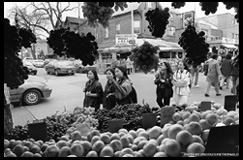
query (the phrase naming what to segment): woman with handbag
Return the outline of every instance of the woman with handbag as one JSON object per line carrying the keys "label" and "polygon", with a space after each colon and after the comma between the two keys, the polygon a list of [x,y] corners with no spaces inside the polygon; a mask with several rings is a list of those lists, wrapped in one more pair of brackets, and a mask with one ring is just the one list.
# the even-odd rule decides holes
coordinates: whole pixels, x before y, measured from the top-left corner
{"label": "woman with handbag", "polygon": [[160,107],[161,108],[167,105],[170,105],[170,99],[173,95],[173,91],[172,86],[173,86],[172,82],[173,74],[170,64],[167,62],[163,62],[159,71],[155,76],[155,78],[154,82],[157,86],[156,91],[157,98],[156,100],[158,104]]}

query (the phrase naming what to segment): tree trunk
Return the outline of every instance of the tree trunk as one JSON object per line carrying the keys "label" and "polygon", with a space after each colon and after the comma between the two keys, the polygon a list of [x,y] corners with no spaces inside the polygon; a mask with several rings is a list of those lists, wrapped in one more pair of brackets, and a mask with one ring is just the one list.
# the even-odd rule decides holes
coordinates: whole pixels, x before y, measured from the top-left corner
{"label": "tree trunk", "polygon": [[36,53],[35,55],[36,49],[35,48],[35,44],[32,44],[31,47],[31,52],[33,59],[36,59]]}
{"label": "tree trunk", "polygon": [[7,104],[5,94],[4,96],[4,138],[7,138],[9,133],[13,128],[13,123],[11,109],[10,110],[11,104]]}

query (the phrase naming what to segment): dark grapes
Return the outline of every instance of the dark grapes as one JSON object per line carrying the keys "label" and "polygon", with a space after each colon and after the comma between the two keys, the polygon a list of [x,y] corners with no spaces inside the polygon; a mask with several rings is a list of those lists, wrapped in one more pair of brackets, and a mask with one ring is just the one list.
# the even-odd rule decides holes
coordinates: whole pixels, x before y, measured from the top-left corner
{"label": "dark grapes", "polygon": [[172,2],[172,7],[180,9],[178,8],[180,8],[185,6],[185,2]]}
{"label": "dark grapes", "polygon": [[148,29],[152,34],[152,36],[157,37],[163,37],[164,33],[165,33],[166,27],[169,22],[168,23],[169,16],[170,18],[169,10],[170,9],[166,8],[164,10],[157,8],[153,10],[149,10],[146,14],[145,13],[146,19],[149,23]]}
{"label": "dark grapes", "polygon": [[201,3],[199,3],[201,7],[202,5],[202,11],[205,11],[205,15],[209,15],[211,12],[212,14],[216,13],[217,9],[217,8],[219,4],[218,2],[200,2]]}
{"label": "dark grapes", "polygon": [[194,65],[198,65],[205,61],[207,58],[208,49],[209,45],[206,43],[205,42],[205,33],[203,32],[196,33],[195,29],[196,28],[190,25],[189,25],[183,33],[182,33],[178,43],[186,52],[186,60],[188,63],[189,64]]}

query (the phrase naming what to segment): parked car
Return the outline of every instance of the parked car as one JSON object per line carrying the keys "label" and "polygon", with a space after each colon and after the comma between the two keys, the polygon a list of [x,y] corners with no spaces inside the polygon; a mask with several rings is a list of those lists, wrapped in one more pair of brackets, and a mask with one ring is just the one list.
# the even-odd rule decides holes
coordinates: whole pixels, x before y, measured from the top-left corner
{"label": "parked car", "polygon": [[22,61],[25,62],[27,61],[32,62],[34,59],[31,57],[25,57],[25,59],[24,57]]}
{"label": "parked car", "polygon": [[32,63],[35,67],[40,67],[40,68],[44,67],[44,60],[40,59],[35,59],[37,60],[33,60]]}
{"label": "parked car", "polygon": [[76,68],[71,61],[63,60],[59,60],[61,61],[50,61],[45,67],[45,71],[46,69],[47,74],[55,74],[57,76],[60,74],[69,74],[74,75],[76,71]]}
{"label": "parked car", "polygon": [[36,68],[31,62],[27,61],[23,61],[23,66],[26,66],[28,69],[30,74],[36,75],[37,73],[37,69]]}
{"label": "parked car", "polygon": [[58,61],[55,59],[45,59],[44,62],[44,67],[46,65],[51,61]]}
{"label": "parked car", "polygon": [[46,84],[46,80],[40,77],[29,75],[29,79],[25,80],[24,84],[20,85],[17,89],[10,89],[10,101],[11,103],[18,102],[21,104],[23,103],[27,105],[35,105],[39,103],[42,98],[46,98],[50,97],[51,93],[52,93],[52,89]]}

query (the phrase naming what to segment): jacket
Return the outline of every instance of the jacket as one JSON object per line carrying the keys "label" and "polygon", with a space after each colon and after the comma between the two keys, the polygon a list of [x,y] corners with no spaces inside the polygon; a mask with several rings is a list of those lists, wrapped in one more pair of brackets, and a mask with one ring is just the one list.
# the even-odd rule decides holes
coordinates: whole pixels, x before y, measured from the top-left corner
{"label": "jacket", "polygon": [[221,66],[221,70],[222,74],[226,77],[230,77],[231,76],[232,68],[232,60],[230,59],[224,59],[222,62]]}
{"label": "jacket", "polygon": [[221,74],[220,68],[219,66],[219,62],[216,60],[213,59],[209,61],[208,64],[208,72],[206,80],[211,83],[219,83],[219,77]]}
{"label": "jacket", "polygon": [[102,102],[103,94],[103,90],[102,86],[100,82],[96,80],[94,81],[90,81],[90,79],[87,83],[86,81],[84,92],[89,92],[98,94],[98,97],[96,97],[86,96],[86,93],[85,96],[84,100],[83,105],[85,107],[93,107],[97,110],[99,109],[100,105]]}
{"label": "jacket", "polygon": [[[116,104],[116,100],[115,93],[116,89],[114,84],[109,82],[108,80],[104,90],[103,103],[103,107],[107,109],[112,109]],[[109,95],[110,94],[112,95]]]}
{"label": "jacket", "polygon": [[[163,75],[161,73],[157,73],[155,76],[154,84],[157,85],[156,91],[157,95],[160,91],[164,92],[164,96],[163,94],[164,97],[169,97],[169,98],[173,96],[173,91],[172,87],[173,87],[172,81],[173,75],[166,75],[164,78]],[[163,81],[165,82],[161,82],[161,79],[165,80]]]}
{"label": "jacket", "polygon": [[188,96],[190,92],[190,86],[189,88],[190,82],[190,72],[184,69],[182,72],[179,70],[178,70],[173,74],[173,78],[172,82],[175,87],[174,89],[174,93],[178,95]]}
{"label": "jacket", "polygon": [[115,96],[117,100],[117,103],[120,104],[128,104],[132,103],[130,99],[129,95],[132,90],[132,84],[130,80],[125,78],[123,78],[116,83],[115,84],[116,91],[115,92]]}

